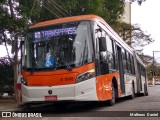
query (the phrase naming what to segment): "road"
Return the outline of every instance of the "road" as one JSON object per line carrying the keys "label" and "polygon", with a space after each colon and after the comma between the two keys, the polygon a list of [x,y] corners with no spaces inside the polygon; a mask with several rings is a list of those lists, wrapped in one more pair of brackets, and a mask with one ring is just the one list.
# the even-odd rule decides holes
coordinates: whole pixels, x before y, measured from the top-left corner
{"label": "road", "polygon": [[[32,106],[32,108],[28,110],[21,109],[17,109],[17,111],[22,112],[37,112],[42,113],[43,118],[39,118],[39,120],[52,120],[54,116],[54,120],[65,120],[76,119],[74,118],[81,120],[82,118],[87,120],[90,119],[94,120],[101,119],[101,120],[105,119],[110,120],[110,119],[115,120],[121,120],[122,118],[126,120],[130,119],[137,120],[141,119],[144,120],[160,120],[160,85],[156,85],[156,86],[149,87],[149,96],[145,96],[137,97],[131,100],[128,98],[119,99],[115,105],[113,106],[108,106],[104,103],[95,102],[93,103],[85,103],[73,104],[69,104],[68,107],[63,106],[59,106],[58,105],[59,109],[56,109],[53,104],[41,105],[36,106]],[[157,112],[159,117],[139,117],[140,116],[144,114],[153,115],[155,115],[156,116]],[[130,113],[134,113],[135,116],[133,117],[127,117],[130,116]],[[138,115],[138,118],[137,116],[135,115]],[[143,112],[146,111],[148,112]]]}

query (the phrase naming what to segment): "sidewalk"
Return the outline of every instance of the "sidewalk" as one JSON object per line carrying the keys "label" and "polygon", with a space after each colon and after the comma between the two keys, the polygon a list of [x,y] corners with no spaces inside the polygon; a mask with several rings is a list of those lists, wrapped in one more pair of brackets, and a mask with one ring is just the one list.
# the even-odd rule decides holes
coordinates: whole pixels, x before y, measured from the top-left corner
{"label": "sidewalk", "polygon": [[2,97],[4,98],[0,98],[0,111],[14,111],[18,108],[17,105],[16,101],[15,101],[14,97]]}

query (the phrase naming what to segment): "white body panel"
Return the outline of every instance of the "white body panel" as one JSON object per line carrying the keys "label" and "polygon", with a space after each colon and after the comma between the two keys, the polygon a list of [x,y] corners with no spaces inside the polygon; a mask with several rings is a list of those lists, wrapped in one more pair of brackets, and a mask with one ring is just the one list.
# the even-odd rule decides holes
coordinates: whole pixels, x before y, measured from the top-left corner
{"label": "white body panel", "polygon": [[144,93],[144,89],[145,81],[145,77],[143,76],[141,76],[142,84],[142,89],[141,93]]}
{"label": "white body panel", "polygon": [[[57,101],[69,100],[78,101],[96,101],[98,100],[96,92],[96,82],[95,78],[93,78],[76,84],[65,85],[53,86],[50,87],[46,86],[39,87],[39,86],[34,87],[30,87],[22,85],[22,103],[33,102],[41,102],[45,101],[45,96],[47,96],[57,95]],[[51,90],[53,94],[49,95],[48,91]]]}
{"label": "white body panel", "polygon": [[[134,82],[134,85],[135,93],[137,89],[136,76],[128,74],[124,74],[125,86],[125,92],[123,95],[122,93],[120,97],[124,97],[128,96],[132,94],[132,82]],[[118,82],[120,84],[119,82],[121,81],[119,79]]]}
{"label": "white body panel", "polygon": [[125,82],[125,95],[128,96],[132,94],[132,89],[133,91],[132,86],[132,82],[134,82],[134,86],[135,92],[137,88],[136,83],[136,76],[130,75],[125,74],[124,76]]}

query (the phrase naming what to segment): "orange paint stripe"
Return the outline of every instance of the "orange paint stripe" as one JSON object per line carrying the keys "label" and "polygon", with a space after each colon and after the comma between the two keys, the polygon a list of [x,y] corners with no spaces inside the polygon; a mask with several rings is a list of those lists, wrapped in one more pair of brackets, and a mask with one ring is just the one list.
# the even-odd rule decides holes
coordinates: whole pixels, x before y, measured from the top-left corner
{"label": "orange paint stripe", "polygon": [[81,67],[72,69],[72,71],[64,70],[51,71],[47,72],[48,71],[44,72],[33,72],[33,74],[32,74],[29,72],[27,72],[23,70],[22,72],[22,76],[27,79],[28,85],[29,86],[50,86],[61,85],[74,84],[76,83],[76,79],[78,75],[83,73],[91,69],[94,69],[95,68],[94,63],[90,63],[90,64],[85,65]]}
{"label": "orange paint stripe", "polygon": [[[117,72],[109,74],[99,76],[96,78],[97,82],[96,83],[96,88],[98,100],[101,101],[108,100],[112,98],[112,88],[111,90],[112,81],[113,77],[117,77],[115,78],[118,80],[119,75],[119,73]],[[117,80],[117,83],[119,82]]]}
{"label": "orange paint stripe", "polygon": [[82,15],[80,16],[75,16],[62,18],[48,21],[42,22],[41,22],[30,27],[31,28],[35,28],[45,26],[57,24],[62,23],[76,21],[85,20],[89,20],[96,21],[97,20],[103,22],[101,23],[105,23],[105,22],[101,17],[94,15]]}

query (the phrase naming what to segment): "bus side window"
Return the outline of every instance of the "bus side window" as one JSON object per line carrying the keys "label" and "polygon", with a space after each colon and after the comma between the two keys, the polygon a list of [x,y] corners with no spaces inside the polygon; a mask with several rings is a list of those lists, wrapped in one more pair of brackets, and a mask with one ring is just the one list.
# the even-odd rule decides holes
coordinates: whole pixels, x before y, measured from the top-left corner
{"label": "bus side window", "polygon": [[113,40],[107,35],[106,34],[107,46],[108,60],[109,65],[109,69],[115,69],[115,56],[114,51]]}
{"label": "bus side window", "polygon": [[127,68],[129,74],[130,72],[130,65],[129,58],[129,54],[130,53],[126,52],[127,57],[126,62],[127,60],[127,64],[128,70]]}
{"label": "bus side window", "polygon": [[124,50],[123,54],[124,58],[123,56],[124,65],[125,73],[128,73],[129,69],[127,59],[127,54],[126,50]]}
{"label": "bus side window", "polygon": [[132,70],[131,59],[131,54],[129,54],[129,59],[128,57],[129,61],[128,59],[129,65],[129,73],[132,74]]}
{"label": "bus side window", "polygon": [[134,63],[133,56],[131,56],[131,62],[132,70],[132,74],[135,75],[135,68]]}
{"label": "bus side window", "polygon": [[122,49],[122,56],[123,62],[123,66],[125,73],[127,72],[127,68],[126,57],[126,53],[124,49]]}
{"label": "bus side window", "polygon": [[105,32],[101,29],[102,30],[98,32],[98,36],[99,46],[100,57],[100,61],[106,61],[107,59],[106,46],[106,41]]}
{"label": "bus side window", "polygon": [[117,48],[116,41],[113,41],[114,51],[114,55],[115,65],[115,69],[118,70],[119,69],[118,66],[118,55]]}
{"label": "bus side window", "polygon": [[113,54],[113,69],[119,69],[117,67],[118,63],[116,61],[116,50],[115,41],[112,39],[111,38],[112,42]]}
{"label": "bus side window", "polygon": [[[99,47],[99,52],[100,66],[100,71],[101,75],[103,75],[109,73],[108,65],[107,56],[107,52],[106,48],[107,44],[106,46],[106,41],[103,40],[106,40],[105,34],[106,34],[101,28],[101,31],[98,31],[98,35]],[[104,46],[104,49],[100,48],[103,46]]]}

